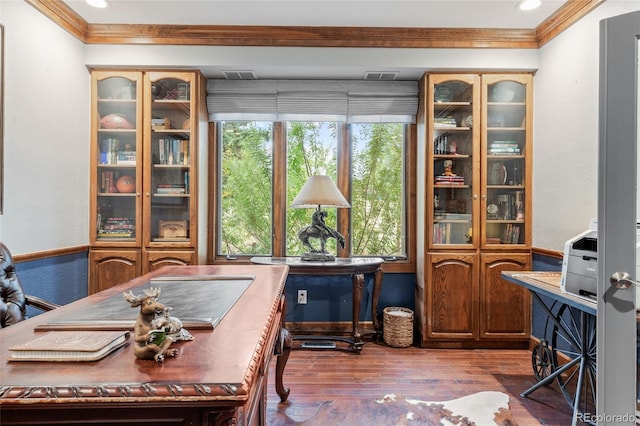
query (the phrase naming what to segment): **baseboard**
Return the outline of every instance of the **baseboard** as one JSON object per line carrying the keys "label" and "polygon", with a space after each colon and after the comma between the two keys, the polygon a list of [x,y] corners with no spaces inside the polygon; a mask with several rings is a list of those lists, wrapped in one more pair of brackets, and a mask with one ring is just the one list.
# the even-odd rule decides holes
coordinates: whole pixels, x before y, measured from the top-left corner
{"label": "baseboard", "polygon": [[[286,327],[289,332],[293,334],[320,335],[351,335],[353,326],[351,321],[340,321],[338,322],[286,322]],[[372,321],[361,321],[359,324],[359,330],[361,335],[372,333],[374,329]]]}

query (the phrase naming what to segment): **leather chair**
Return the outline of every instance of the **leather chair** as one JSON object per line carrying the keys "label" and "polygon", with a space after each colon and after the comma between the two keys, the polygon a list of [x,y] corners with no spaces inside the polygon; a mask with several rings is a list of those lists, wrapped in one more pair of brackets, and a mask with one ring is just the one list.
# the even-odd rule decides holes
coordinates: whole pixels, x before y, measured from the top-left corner
{"label": "leather chair", "polygon": [[23,320],[27,318],[26,310],[26,306],[30,305],[40,310],[47,311],[57,308],[59,305],[47,301],[37,297],[25,294],[15,270],[15,265],[11,254],[7,247],[0,241],[0,329]]}

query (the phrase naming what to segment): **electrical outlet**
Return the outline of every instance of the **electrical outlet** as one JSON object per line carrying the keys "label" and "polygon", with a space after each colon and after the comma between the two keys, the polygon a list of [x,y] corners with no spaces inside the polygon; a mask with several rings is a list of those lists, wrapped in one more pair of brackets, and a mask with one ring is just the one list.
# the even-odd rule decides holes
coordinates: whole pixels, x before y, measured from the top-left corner
{"label": "electrical outlet", "polygon": [[307,290],[298,290],[298,296],[297,301],[298,299],[298,304],[307,304]]}

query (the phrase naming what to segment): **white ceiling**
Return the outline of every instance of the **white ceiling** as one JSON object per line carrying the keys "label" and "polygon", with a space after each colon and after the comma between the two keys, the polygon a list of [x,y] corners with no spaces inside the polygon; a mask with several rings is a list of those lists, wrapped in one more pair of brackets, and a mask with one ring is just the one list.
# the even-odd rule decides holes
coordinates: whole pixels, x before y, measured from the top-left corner
{"label": "white ceiling", "polygon": [[[567,0],[542,0],[542,6],[534,11],[523,12],[516,7],[519,0],[340,0],[110,0],[110,8],[98,9],[87,5],[84,0],[65,0],[64,2],[90,24],[149,24],[206,25],[389,27],[450,28],[497,28],[534,29],[564,4]],[[397,79],[417,79],[424,71],[424,67],[398,67],[398,58],[391,57],[386,63],[396,63],[392,70],[375,65],[376,61],[354,65],[354,49],[324,49],[326,62],[315,63],[315,54],[309,59],[301,49],[293,49],[294,57],[285,54],[282,49],[245,47],[236,49],[223,55],[230,62],[226,64],[198,64],[204,74],[211,78],[222,78],[225,70],[254,71],[259,78],[329,78],[362,79],[367,71],[397,71]],[[407,55],[406,49],[378,49],[375,54],[379,57],[387,55]],[[357,55],[372,55],[371,50],[359,49]],[[118,51],[124,56],[125,46]],[[333,57],[327,54],[327,50],[333,52]]]}
{"label": "white ceiling", "polygon": [[524,13],[515,7],[519,0],[381,0],[377,1],[361,0],[195,0],[110,0],[111,7],[99,9],[87,5],[84,0],[65,0],[66,4],[90,24],[169,24],[202,25],[266,25],[289,26],[423,27],[494,28],[516,28],[533,29],[559,8],[567,0],[543,0],[541,8]]}

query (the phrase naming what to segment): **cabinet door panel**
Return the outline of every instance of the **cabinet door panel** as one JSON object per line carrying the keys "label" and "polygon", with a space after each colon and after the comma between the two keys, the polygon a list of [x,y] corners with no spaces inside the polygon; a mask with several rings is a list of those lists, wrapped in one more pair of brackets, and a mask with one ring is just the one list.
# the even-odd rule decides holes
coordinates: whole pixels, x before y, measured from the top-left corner
{"label": "cabinet door panel", "polygon": [[93,71],[92,76],[91,144],[90,195],[90,242],[92,246],[109,247],[139,247],[141,239],[141,204],[140,191],[142,180],[142,73],[130,71]]}
{"label": "cabinet door panel", "polygon": [[477,318],[477,254],[444,253],[442,254],[432,254],[428,256],[427,299],[427,338],[475,339],[478,333]]}
{"label": "cabinet door panel", "polygon": [[165,266],[179,266],[192,265],[197,263],[195,253],[194,251],[145,251],[144,256],[144,265],[145,269],[143,273],[151,272]]}
{"label": "cabinet door panel", "polygon": [[516,271],[531,270],[530,254],[498,253],[490,253],[481,255],[480,316],[480,338],[529,339],[531,317],[530,294],[526,289],[508,282],[501,278],[501,271]]}
{"label": "cabinet door panel", "polygon": [[482,118],[481,122],[482,136],[482,222],[481,248],[488,248],[494,250],[515,250],[524,248],[531,245],[531,208],[532,128],[533,110],[531,102],[533,90],[532,78],[530,74],[498,74],[482,76]]}
{"label": "cabinet door panel", "polygon": [[189,72],[150,72],[145,75],[145,151],[148,157],[145,163],[144,180],[145,195],[143,208],[145,225],[144,242],[145,247],[161,248],[170,245],[186,248],[192,247],[197,239],[196,200],[197,189],[194,171],[195,167],[197,131],[197,116],[192,116],[196,110],[197,91],[196,74]]}
{"label": "cabinet door panel", "polygon": [[141,255],[139,250],[91,250],[89,258],[90,275],[89,288],[89,294],[92,294],[104,290],[113,286],[130,280],[141,275]]}
{"label": "cabinet door panel", "polygon": [[427,219],[426,228],[427,242],[429,248],[438,249],[465,248],[478,247],[477,228],[477,213],[479,202],[479,153],[480,137],[479,132],[480,78],[478,74],[444,75],[433,74],[429,76],[427,94],[428,99],[429,123],[427,134],[426,182],[428,190],[425,203]]}

